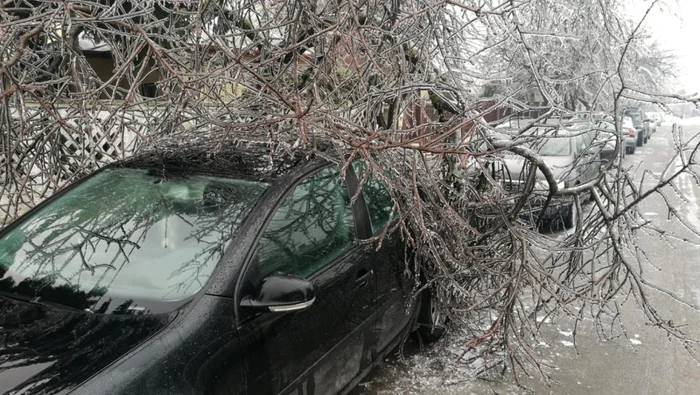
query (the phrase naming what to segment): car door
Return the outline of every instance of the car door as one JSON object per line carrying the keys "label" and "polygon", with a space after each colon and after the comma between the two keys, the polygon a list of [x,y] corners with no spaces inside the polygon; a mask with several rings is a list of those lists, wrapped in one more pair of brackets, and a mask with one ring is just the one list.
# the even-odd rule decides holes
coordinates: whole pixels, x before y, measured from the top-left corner
{"label": "car door", "polygon": [[592,147],[592,137],[591,132],[586,132],[575,136],[577,146],[576,153],[578,160],[576,167],[578,168],[578,172],[577,181],[581,184],[585,183],[591,180],[598,157],[595,147]]}
{"label": "car door", "polygon": [[[409,274],[413,269],[407,266],[413,263],[406,261],[406,250],[399,232],[388,233],[381,241],[381,248],[377,249],[379,241],[374,241],[372,249],[368,250],[373,255],[372,267],[376,277],[376,297],[375,301],[377,313],[376,331],[376,352],[380,353],[392,345],[392,341],[397,338],[410,322],[411,303],[414,280]],[[378,178],[369,172],[365,162],[357,161],[352,164],[361,188],[362,201],[365,205],[370,224],[370,233],[366,234],[365,238],[378,236],[385,230],[385,226],[392,224],[393,201],[387,189]]]}
{"label": "car door", "polygon": [[586,178],[586,182],[592,181],[594,179],[599,175],[601,166],[603,162],[601,158],[601,152],[605,147],[605,141],[601,144],[596,144],[596,138],[598,133],[605,138],[612,136],[614,138],[615,134],[615,130],[614,126],[606,122],[601,122],[596,126],[600,131],[596,132],[592,130],[585,134],[584,137],[589,148],[588,157],[588,174]]}
{"label": "car door", "polygon": [[649,118],[648,117],[647,115],[643,110],[639,110],[639,112],[641,120],[642,127],[644,130],[644,138],[646,139],[651,134],[651,130],[650,123],[645,120]]}
{"label": "car door", "polygon": [[361,258],[360,247],[355,243],[356,213],[351,205],[348,191],[344,182],[339,179],[337,167],[327,167],[304,178],[283,197],[259,236],[252,259],[247,266],[239,295],[244,296],[261,279],[276,272],[297,275],[313,283],[316,301],[304,311],[281,313],[254,313],[241,308],[239,331],[243,342],[247,343],[247,384],[249,394],[333,394],[339,392],[371,362],[374,318],[373,303],[375,283],[369,262]]}
{"label": "car door", "polygon": [[607,122],[603,122],[604,127],[608,136],[608,141],[613,141],[612,146],[614,150],[618,142],[618,134],[619,136],[620,149],[619,151],[624,153],[625,147],[625,134],[618,132],[614,124]]}

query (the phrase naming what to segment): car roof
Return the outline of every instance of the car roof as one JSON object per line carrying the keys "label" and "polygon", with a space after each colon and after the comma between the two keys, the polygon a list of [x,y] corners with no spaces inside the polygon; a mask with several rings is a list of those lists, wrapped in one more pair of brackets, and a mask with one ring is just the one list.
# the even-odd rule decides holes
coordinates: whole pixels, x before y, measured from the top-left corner
{"label": "car roof", "polygon": [[210,174],[254,181],[271,182],[291,172],[295,168],[304,165],[320,156],[300,149],[296,150],[282,145],[268,142],[250,142],[234,144],[220,144],[214,151],[210,145],[185,142],[171,146],[167,145],[156,145],[129,159],[116,164],[116,166],[135,168],[144,168],[168,175],[201,174]]}
{"label": "car roof", "polygon": [[551,117],[537,120],[537,118],[513,116],[503,120],[499,120],[495,128],[523,128],[530,125],[535,125],[535,127],[540,125],[547,126],[554,126],[563,123],[571,122],[571,118],[567,118]]}

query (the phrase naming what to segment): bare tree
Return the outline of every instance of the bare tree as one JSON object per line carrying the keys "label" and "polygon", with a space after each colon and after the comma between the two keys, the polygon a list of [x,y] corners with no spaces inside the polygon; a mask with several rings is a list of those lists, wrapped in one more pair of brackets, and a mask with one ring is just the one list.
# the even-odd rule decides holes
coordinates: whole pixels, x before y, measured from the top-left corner
{"label": "bare tree", "polygon": [[[108,162],[144,149],[177,150],[182,140],[216,151],[225,145],[256,141],[272,147],[316,152],[329,145],[341,152],[340,163],[362,158],[372,176],[386,184],[394,200],[395,225],[388,225],[376,240],[379,244],[388,233],[400,232],[420,253],[412,268],[422,271],[429,287],[444,300],[448,313],[472,335],[468,347],[498,350],[515,372],[526,363],[541,368],[528,343],[539,335],[540,315],[572,314],[571,305],[590,306],[602,326],[606,315],[616,317],[618,297],[633,296],[650,321],[692,349],[692,341],[648,303],[647,291],[659,291],[685,304],[680,298],[648,282],[643,275],[645,256],[635,237],[641,232],[654,232],[671,241],[675,236],[656,229],[636,208],[642,200],[673,190],[680,174],[695,174],[695,146],[688,145],[676,128],[678,168],[657,176],[652,186],[639,183],[621,163],[621,136],[617,132],[615,156],[588,183],[564,186],[534,147],[546,136],[531,132],[550,119],[589,116],[598,110],[614,114],[618,131],[624,100],[642,100],[664,104],[684,102],[687,98],[664,94],[668,81],[655,76],[672,72],[672,60],[645,36],[642,20],[628,20],[620,0],[488,0],[235,1],[74,1],[61,3],[5,0],[0,11],[0,79],[2,214],[6,222],[16,218],[22,205],[32,206],[66,184]],[[578,210],[574,232],[561,239],[540,232],[543,211],[562,198]],[[535,119],[505,140],[494,132],[493,116],[526,113]],[[504,171],[503,155],[520,155],[525,162],[522,181],[515,190]],[[670,213],[683,224],[676,207],[667,200]]]}

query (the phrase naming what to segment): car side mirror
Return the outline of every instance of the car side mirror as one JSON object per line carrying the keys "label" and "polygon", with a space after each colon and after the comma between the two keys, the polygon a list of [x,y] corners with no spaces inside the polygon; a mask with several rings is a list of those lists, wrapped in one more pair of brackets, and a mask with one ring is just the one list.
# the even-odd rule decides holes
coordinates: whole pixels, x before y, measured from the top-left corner
{"label": "car side mirror", "polygon": [[311,306],[315,301],[315,297],[313,284],[306,280],[297,276],[286,274],[273,274],[263,279],[255,296],[248,295],[241,300],[240,305],[242,307],[258,311],[275,312],[287,312],[304,310]]}

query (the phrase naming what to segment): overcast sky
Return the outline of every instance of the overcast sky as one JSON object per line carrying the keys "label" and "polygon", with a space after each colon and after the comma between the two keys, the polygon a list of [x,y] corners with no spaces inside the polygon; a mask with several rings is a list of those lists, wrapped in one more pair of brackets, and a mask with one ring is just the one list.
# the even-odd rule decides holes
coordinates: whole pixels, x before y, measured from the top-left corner
{"label": "overcast sky", "polygon": [[[700,92],[700,0],[665,0],[668,6],[657,7],[650,14],[647,25],[660,42],[667,48],[675,53],[678,57],[680,72],[681,87],[685,89],[687,93]],[[635,7],[637,12],[631,12],[636,16],[638,12],[643,12],[644,6],[650,4],[650,0],[641,0],[641,7]]]}

